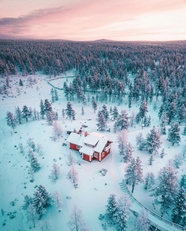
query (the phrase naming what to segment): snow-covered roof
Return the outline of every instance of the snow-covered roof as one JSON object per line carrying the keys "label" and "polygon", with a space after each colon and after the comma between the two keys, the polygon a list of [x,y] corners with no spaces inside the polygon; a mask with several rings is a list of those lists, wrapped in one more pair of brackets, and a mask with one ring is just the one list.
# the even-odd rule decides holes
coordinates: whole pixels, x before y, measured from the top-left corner
{"label": "snow-covered roof", "polygon": [[103,151],[104,148],[107,143],[108,140],[104,138],[101,138],[98,143],[94,148],[94,151],[99,152]]}
{"label": "snow-covered roof", "polygon": [[68,142],[78,145],[78,143],[80,139],[81,136],[79,134],[75,133],[72,132],[69,136],[68,135],[67,142]]}
{"label": "snow-covered roof", "polygon": [[100,138],[100,137],[92,135],[93,134],[90,134],[86,136],[84,140],[84,144],[85,143],[89,145],[95,146],[99,140]]}
{"label": "snow-covered roof", "polygon": [[74,130],[79,131],[81,127],[82,126],[78,124],[74,124],[72,125],[68,125],[66,126],[66,130],[70,132],[74,132]]}
{"label": "snow-covered roof", "polygon": [[94,150],[90,147],[84,145],[82,148],[80,148],[79,152],[82,153],[86,154],[87,155],[92,156],[94,152]]}

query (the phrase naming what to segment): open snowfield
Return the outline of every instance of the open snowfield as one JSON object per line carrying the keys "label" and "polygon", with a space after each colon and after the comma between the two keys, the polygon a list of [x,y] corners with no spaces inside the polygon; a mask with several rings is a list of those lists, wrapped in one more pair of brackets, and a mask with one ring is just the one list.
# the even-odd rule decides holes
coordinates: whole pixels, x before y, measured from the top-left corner
{"label": "open snowfield", "polygon": [[[13,133],[11,128],[6,125],[6,115],[7,111],[14,113],[17,106],[21,108],[25,105],[40,112],[40,99],[51,101],[51,86],[47,83],[48,77],[41,75],[35,75],[37,83],[32,86],[27,85],[27,79],[30,77],[14,76],[10,77],[10,90],[9,97],[4,97],[0,95],[0,160],[0,231],[27,231],[27,230],[40,231],[44,221],[48,220],[52,231],[65,231],[69,230],[67,223],[69,220],[74,204],[82,210],[84,221],[90,231],[99,231],[103,230],[98,215],[105,212],[108,197],[112,194],[116,195],[118,200],[123,194],[119,185],[124,177],[125,171],[127,164],[122,162],[118,152],[117,135],[113,130],[113,126],[114,122],[110,120],[108,125],[112,132],[103,132],[109,139],[113,141],[112,145],[111,154],[101,162],[93,161],[90,163],[83,160],[77,151],[71,151],[74,158],[74,167],[78,174],[78,188],[75,189],[68,177],[68,173],[71,168],[68,164],[69,147],[61,145],[65,143],[68,136],[66,131],[69,125],[74,126],[85,124],[89,127],[84,130],[88,132],[93,132],[97,130],[96,122],[97,114],[94,112],[90,101],[84,107],[85,115],[81,114],[82,104],[75,101],[71,101],[76,114],[76,121],[71,121],[62,117],[62,109],[65,109],[67,102],[64,96],[63,90],[58,91],[59,100],[52,104],[53,110],[58,112],[59,117],[58,121],[62,127],[63,131],[63,136],[56,141],[52,140],[53,134],[53,127],[49,125],[46,120],[32,121],[18,125],[15,129],[16,133]],[[154,111],[153,104],[149,106],[149,114],[152,118],[151,126],[143,129],[138,125],[134,128],[129,127],[128,132],[128,142],[130,142],[134,150],[133,155],[135,158],[139,155],[143,165],[143,175],[145,176],[147,172],[153,172],[156,178],[159,170],[167,164],[170,159],[174,158],[174,155],[182,152],[183,147],[186,142],[186,137],[181,135],[181,142],[179,146],[172,147],[167,140],[167,135],[161,137],[162,144],[160,150],[164,148],[166,154],[163,159],[158,156],[156,156],[152,166],[149,165],[149,153],[137,151],[135,138],[138,133],[142,132],[144,138],[153,126],[158,126],[159,122],[157,115],[157,111]],[[33,196],[36,186],[42,184],[52,196],[56,190],[60,193],[62,200],[62,208],[60,213],[54,205],[50,207],[40,221],[36,223],[35,229],[26,219],[25,212],[22,208],[25,195]],[[42,154],[34,153],[38,159],[41,166],[40,170],[34,174],[34,182],[30,182],[31,178],[29,173],[28,150],[29,150],[27,142],[30,138],[37,144],[42,145]],[[135,187],[134,196],[137,199],[148,208],[160,215],[158,206],[154,209],[152,202],[154,198],[149,196],[147,191],[144,190],[144,184],[140,184]],[[126,100],[123,104],[119,106],[113,103],[106,104],[108,109],[116,105],[119,112],[123,109],[127,110],[129,116],[132,111],[138,112],[139,104],[134,105],[129,111]],[[54,162],[61,168],[61,174],[59,179],[54,183],[49,177]],[[63,83],[66,76],[72,76],[74,73],[67,73],[64,79],[49,80],[56,87],[63,87]],[[135,230],[135,216],[131,213],[128,225],[128,231]],[[186,172],[186,161],[177,169],[178,178]],[[107,170],[106,176],[102,176],[99,171],[103,168]],[[20,153],[19,147],[19,143],[23,143],[24,153]],[[19,79],[23,80],[23,88],[18,85]],[[98,110],[105,103],[98,102]],[[108,231],[116,230],[112,227],[108,227]],[[165,215],[166,220],[171,218],[167,215]],[[181,126],[181,134],[183,130],[183,126]],[[6,81],[1,78],[1,82]],[[158,108],[161,103],[159,101]]]}

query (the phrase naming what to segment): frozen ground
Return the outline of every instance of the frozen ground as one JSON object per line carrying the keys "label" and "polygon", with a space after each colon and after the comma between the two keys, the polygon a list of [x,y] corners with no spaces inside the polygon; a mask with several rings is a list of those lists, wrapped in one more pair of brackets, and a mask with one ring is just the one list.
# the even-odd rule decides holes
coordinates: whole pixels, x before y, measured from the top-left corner
{"label": "frozen ground", "polygon": [[[76,120],[72,122],[70,120],[62,118],[61,110],[65,108],[67,102],[63,95],[63,91],[58,91],[59,97],[59,101],[52,104],[53,109],[59,113],[59,122],[63,129],[63,136],[55,142],[51,138],[53,135],[53,128],[47,124],[46,120],[34,121],[30,121],[16,127],[16,133],[12,133],[11,129],[7,126],[5,118],[8,110],[14,113],[16,106],[22,108],[24,104],[39,111],[40,99],[51,99],[50,91],[51,87],[47,82],[47,76],[36,75],[37,84],[30,86],[27,81],[28,77],[15,76],[11,77],[9,97],[0,97],[0,152],[1,156],[0,161],[0,185],[1,189],[0,206],[1,211],[0,216],[0,230],[5,231],[25,231],[30,230],[29,225],[26,221],[24,212],[21,208],[25,195],[33,196],[35,190],[35,186],[42,184],[52,195],[56,190],[60,193],[63,202],[62,211],[58,212],[54,206],[51,206],[40,222],[31,230],[36,231],[41,230],[39,223],[43,221],[48,220],[53,231],[68,230],[67,224],[74,204],[82,210],[86,226],[92,231],[102,231],[101,224],[98,218],[100,213],[105,213],[105,205],[110,194],[116,194],[118,199],[123,193],[119,184],[122,180],[125,172],[126,164],[122,163],[118,151],[116,139],[117,134],[113,133],[113,122],[109,121],[110,133],[106,132],[104,133],[113,141],[111,155],[101,162],[94,161],[90,163],[82,160],[77,151],[72,151],[75,161],[75,168],[78,173],[78,187],[76,190],[67,177],[68,172],[70,168],[67,163],[67,157],[69,153],[69,146],[61,146],[67,137],[66,130],[66,126],[70,124],[86,124],[88,132],[97,131],[96,121],[97,113],[94,114],[91,104],[84,107],[85,115],[81,116],[81,110],[82,104],[75,102],[71,102],[76,112]],[[142,129],[138,124],[135,128],[129,128],[128,133],[128,140],[132,144],[134,151],[134,157],[140,156],[143,164],[143,169],[144,175],[148,172],[152,172],[157,176],[158,171],[167,164],[169,159],[173,158],[175,154],[181,152],[186,139],[184,136],[181,137],[182,141],[180,146],[171,147],[165,136],[161,137],[163,143],[161,149],[164,148],[167,155],[162,159],[160,157],[156,157],[152,167],[148,164],[149,154],[144,152],[139,152],[135,146],[135,138],[138,133],[142,132],[144,137],[149,132],[153,125],[158,126],[157,114],[153,110],[153,104],[149,108],[149,113],[152,117],[151,127]],[[36,154],[42,168],[36,173],[34,182],[30,182],[30,176],[28,173],[29,164],[27,156],[28,149],[27,141],[30,137],[34,142],[42,145],[43,155]],[[142,184],[135,187],[134,197],[147,207],[158,214],[159,209],[152,206],[152,202],[153,198],[149,197]],[[49,177],[52,166],[55,161],[61,168],[61,177],[54,184]],[[138,111],[139,105],[135,105],[129,110],[125,102],[117,109],[127,109],[129,116],[132,111]],[[135,218],[131,213],[128,230],[134,230]],[[62,79],[49,81],[57,87],[62,86]],[[186,164],[183,164],[178,171],[179,178],[185,172]],[[23,143],[25,153],[21,154],[18,148],[19,143]],[[103,167],[109,171],[103,177],[99,172]],[[20,78],[23,80],[24,86],[19,88],[18,83]],[[108,109],[112,106],[116,104],[107,104]],[[15,214],[15,218],[11,219],[11,214]],[[103,103],[99,103],[98,107],[102,107]],[[108,228],[109,231],[114,230],[114,228]],[[69,76],[74,73],[68,73]]]}

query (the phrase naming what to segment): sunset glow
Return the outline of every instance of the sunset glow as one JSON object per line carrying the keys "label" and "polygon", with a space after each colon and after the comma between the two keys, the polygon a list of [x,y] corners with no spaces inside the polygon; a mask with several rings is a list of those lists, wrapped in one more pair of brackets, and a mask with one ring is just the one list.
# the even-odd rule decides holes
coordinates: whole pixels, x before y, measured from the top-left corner
{"label": "sunset glow", "polygon": [[171,0],[167,1],[159,0],[140,0],[142,1],[134,0],[79,0],[55,0],[51,1],[47,0],[32,1],[18,0],[0,0],[0,38],[20,38],[43,39],[56,39],[79,40],[83,41],[88,40],[107,39],[125,41],[150,40],[153,41],[157,40],[161,41],[172,40],[186,40],[186,0]]}

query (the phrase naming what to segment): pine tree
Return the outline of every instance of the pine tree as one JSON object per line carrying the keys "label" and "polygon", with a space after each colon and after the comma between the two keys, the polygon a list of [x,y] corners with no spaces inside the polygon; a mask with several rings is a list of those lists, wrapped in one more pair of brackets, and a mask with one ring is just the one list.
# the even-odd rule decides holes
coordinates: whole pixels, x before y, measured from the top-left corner
{"label": "pine tree", "polygon": [[186,190],[182,187],[180,188],[175,200],[174,207],[172,213],[172,221],[176,223],[184,226],[185,225],[186,217]]}
{"label": "pine tree", "polygon": [[177,180],[176,171],[174,167],[170,162],[169,164],[160,170],[158,177],[158,184],[156,188],[155,187],[154,196],[157,198],[156,202],[160,204],[161,217],[162,215],[171,208],[174,203],[177,191],[178,186],[177,184]]}
{"label": "pine tree", "polygon": [[28,121],[28,117],[29,119],[31,114],[27,106],[25,105],[24,104],[22,111],[22,117],[25,118],[26,122]]}
{"label": "pine tree", "polygon": [[147,175],[146,175],[144,180],[145,184],[144,188],[147,190],[150,190],[155,184],[155,177],[153,173],[152,172],[148,172]]}
{"label": "pine tree", "polygon": [[85,226],[85,224],[83,220],[82,210],[81,212],[80,208],[79,210],[76,205],[74,205],[73,210],[71,214],[70,219],[68,223],[68,224],[70,231],[82,231],[86,230],[88,231],[88,230]]}
{"label": "pine tree", "polygon": [[92,101],[92,107],[94,110],[94,114],[96,112],[97,108],[97,103],[94,98]]}
{"label": "pine tree", "polygon": [[162,159],[165,155],[164,148],[163,148],[160,154],[160,156]]}
{"label": "pine tree", "polygon": [[55,88],[54,93],[54,97],[55,101],[58,101],[59,97],[58,96],[58,92]]}
{"label": "pine tree", "polygon": [[40,113],[43,120],[44,118],[45,112],[45,108],[43,102],[43,100],[41,98],[40,105]]}
{"label": "pine tree", "polygon": [[19,123],[17,124],[22,124],[22,115],[21,111],[19,107],[16,107],[15,111],[15,115],[16,121]]}
{"label": "pine tree", "polygon": [[50,101],[49,103],[48,99],[45,99],[44,104],[44,111],[46,115],[48,113],[46,112],[52,111],[52,107]]}
{"label": "pine tree", "polygon": [[175,154],[174,158],[173,162],[174,160],[174,164],[176,168],[179,168],[181,164],[182,165],[184,161],[184,158],[182,154],[180,153],[177,154]]}
{"label": "pine tree", "polygon": [[120,116],[119,114],[119,118],[117,120],[117,128],[118,126],[120,130],[126,129],[127,130],[130,125],[129,120],[129,118],[127,112],[124,110],[122,110]]}
{"label": "pine tree", "polygon": [[146,142],[147,144],[147,148],[150,154],[151,153],[157,153],[157,149],[159,149],[161,145],[160,136],[159,132],[156,130],[155,125],[152,130],[151,130],[149,134],[147,134]]}
{"label": "pine tree", "polygon": [[38,220],[38,215],[36,211],[36,209],[32,203],[30,204],[29,205],[27,209],[27,216],[26,214],[27,218],[27,221],[32,223],[33,227],[34,228],[35,228],[36,222],[37,218]]}
{"label": "pine tree", "polygon": [[85,114],[84,109],[84,107],[82,107],[81,111],[81,115],[84,115]]}
{"label": "pine tree", "polygon": [[107,124],[106,125],[106,120],[103,113],[102,112],[98,112],[98,123],[97,124],[98,130],[102,131],[106,130]]}
{"label": "pine tree", "polygon": [[114,107],[111,114],[114,121],[117,120],[119,114],[118,110],[116,106],[114,106]]}
{"label": "pine tree", "polygon": [[55,162],[53,165],[53,170],[52,168],[51,173],[49,177],[55,182],[58,178],[59,180],[60,174],[60,168]]}
{"label": "pine tree", "polygon": [[71,180],[75,188],[79,187],[78,186],[78,172],[75,170],[74,165],[72,165],[70,170],[68,174],[69,179]]}
{"label": "pine tree", "polygon": [[36,210],[37,216],[38,214],[38,219],[42,219],[41,218],[46,212],[45,203],[43,198],[40,192],[36,191],[34,193],[33,203],[34,207]]}
{"label": "pine tree", "polygon": [[178,123],[173,123],[172,122],[171,127],[168,132],[168,141],[171,142],[171,143],[173,147],[175,143],[176,144],[179,145],[180,139],[181,141],[180,134],[180,128]]}
{"label": "pine tree", "polygon": [[13,132],[16,126],[16,120],[13,114],[14,113],[8,112],[7,111],[6,122],[7,120],[7,125],[10,126],[13,130]]}
{"label": "pine tree", "polygon": [[72,119],[74,112],[74,110],[73,110],[71,102],[68,102],[67,105],[66,110],[66,114],[69,119]]}
{"label": "pine tree", "polygon": [[148,212],[144,207],[140,213],[139,213],[137,218],[136,221],[136,230],[141,231],[150,231],[150,223],[148,217]]}
{"label": "pine tree", "polygon": [[154,160],[154,155],[152,153],[149,158],[149,163],[151,166]]}
{"label": "pine tree", "polygon": [[103,105],[102,107],[102,111],[101,111],[103,114],[106,121],[108,121],[109,117],[109,113],[106,105]]}
{"label": "pine tree", "polygon": [[169,103],[167,106],[166,114],[168,118],[168,124],[170,124],[175,117],[176,115],[176,102],[174,99],[174,101]]}
{"label": "pine tree", "polygon": [[62,204],[63,204],[62,201],[60,194],[58,191],[55,191],[53,197],[54,203],[58,211],[61,212]]}
{"label": "pine tree", "polygon": [[146,114],[148,111],[148,107],[146,101],[143,101],[140,106],[139,111],[140,118],[143,119],[146,115]]}
{"label": "pine tree", "polygon": [[40,168],[40,164],[39,164],[37,159],[33,153],[31,153],[30,156],[30,164],[33,171],[34,172],[38,171]]}
{"label": "pine tree", "polygon": [[116,200],[116,196],[115,194],[111,194],[108,199],[107,201],[106,210],[106,215],[105,213],[106,221],[109,223],[107,224],[114,225],[115,225],[117,221],[117,211],[118,213],[117,207],[118,205]]}
{"label": "pine tree", "polygon": [[62,136],[63,131],[61,125],[55,121],[53,124],[53,127],[54,139],[56,139]]}
{"label": "pine tree", "polygon": [[134,191],[135,185],[136,185],[141,182],[143,182],[143,171],[140,158],[138,156],[137,159],[132,158],[131,161],[127,167],[125,176],[126,178],[126,180],[127,184],[132,185],[132,194]]}
{"label": "pine tree", "polygon": [[166,113],[163,113],[162,118],[161,116],[160,129],[162,135],[166,135],[166,124],[168,120],[166,116]]}
{"label": "pine tree", "polygon": [[130,125],[131,127],[135,127],[136,115],[134,111],[132,111],[130,118]]}
{"label": "pine tree", "polygon": [[132,154],[133,152],[132,147],[130,143],[128,143],[126,147],[126,149],[124,157],[124,161],[125,163],[129,162],[132,158]]}
{"label": "pine tree", "polygon": [[119,154],[124,158],[127,147],[127,141],[128,137],[127,132],[125,129],[123,130],[118,134],[117,138],[118,144]]}
{"label": "pine tree", "polygon": [[126,231],[127,229],[127,223],[129,216],[131,204],[131,202],[128,196],[126,195],[122,197],[121,197],[118,202],[117,217],[116,230],[119,231]]}

